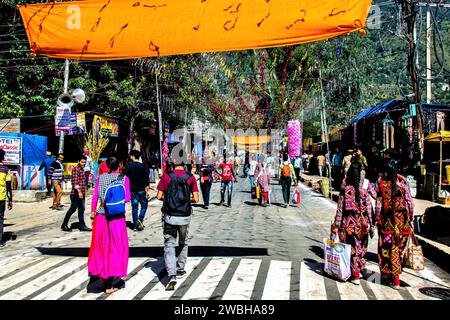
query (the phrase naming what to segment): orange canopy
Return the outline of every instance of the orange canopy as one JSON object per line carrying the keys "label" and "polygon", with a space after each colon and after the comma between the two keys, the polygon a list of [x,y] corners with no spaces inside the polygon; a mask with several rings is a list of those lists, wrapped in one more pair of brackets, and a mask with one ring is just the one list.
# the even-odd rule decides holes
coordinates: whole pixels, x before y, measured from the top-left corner
{"label": "orange canopy", "polygon": [[349,33],[364,28],[371,3],[371,0],[341,0],[335,1],[323,0],[117,0],[89,0],[81,1],[35,4],[18,6],[25,26],[31,49],[34,55],[40,54],[60,58],[95,60],[105,60],[209,52],[240,50],[290,45],[326,39]]}

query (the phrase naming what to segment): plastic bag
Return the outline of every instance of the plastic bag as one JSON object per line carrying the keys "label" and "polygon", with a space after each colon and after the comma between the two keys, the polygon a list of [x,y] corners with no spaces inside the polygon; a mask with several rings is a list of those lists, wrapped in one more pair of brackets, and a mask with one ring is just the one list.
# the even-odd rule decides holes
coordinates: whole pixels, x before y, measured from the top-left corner
{"label": "plastic bag", "polygon": [[298,188],[294,188],[292,195],[292,200],[293,204],[300,204],[301,200],[300,191],[299,192]]}
{"label": "plastic bag", "polygon": [[331,239],[324,239],[324,258],[325,256],[324,272],[340,280],[345,281],[351,276],[351,270],[350,266],[351,256],[351,244],[346,244],[340,243],[337,235],[333,235]]}

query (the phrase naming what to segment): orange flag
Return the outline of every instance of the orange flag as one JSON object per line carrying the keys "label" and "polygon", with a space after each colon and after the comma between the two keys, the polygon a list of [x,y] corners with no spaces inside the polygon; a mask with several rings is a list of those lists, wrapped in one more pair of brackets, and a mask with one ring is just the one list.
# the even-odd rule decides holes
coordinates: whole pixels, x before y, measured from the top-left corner
{"label": "orange flag", "polygon": [[241,50],[292,45],[335,37],[359,30],[364,28],[370,7],[371,0],[306,0],[157,0],[89,0],[83,1],[49,3],[18,6],[24,23],[31,49],[34,55],[44,55],[60,58],[96,60],[106,60],[210,52]]}

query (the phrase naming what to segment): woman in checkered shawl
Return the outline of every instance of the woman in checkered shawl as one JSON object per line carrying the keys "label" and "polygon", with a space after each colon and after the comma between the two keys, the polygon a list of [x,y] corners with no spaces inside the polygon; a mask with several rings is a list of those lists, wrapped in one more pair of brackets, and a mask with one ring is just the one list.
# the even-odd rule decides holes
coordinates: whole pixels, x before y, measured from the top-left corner
{"label": "woman in checkered shawl", "polygon": [[[113,285],[114,278],[126,278],[127,272],[129,253],[129,247],[127,234],[125,213],[109,217],[105,216],[105,212],[103,204],[108,186],[119,177],[121,169],[122,162],[114,157],[107,159],[107,164],[110,172],[103,174],[97,179],[92,200],[91,213],[91,218],[93,221],[93,227],[91,244],[88,261],[88,269],[89,275],[101,278],[106,284],[106,293],[110,294],[117,290]],[[125,202],[129,202],[131,198],[130,191],[130,183],[128,178],[124,176],[125,198]],[[96,207],[99,200],[100,206]]]}

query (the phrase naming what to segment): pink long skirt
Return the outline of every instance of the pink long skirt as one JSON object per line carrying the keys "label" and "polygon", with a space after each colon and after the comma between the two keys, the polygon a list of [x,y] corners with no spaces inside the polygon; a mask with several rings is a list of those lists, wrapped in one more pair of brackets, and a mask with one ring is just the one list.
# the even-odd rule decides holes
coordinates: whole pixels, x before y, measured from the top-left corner
{"label": "pink long skirt", "polygon": [[92,237],[88,260],[88,270],[89,276],[97,276],[103,279],[110,277],[120,277],[122,278],[127,276],[127,272],[129,253],[129,246],[126,225],[126,220],[124,215],[113,219],[108,219],[102,214],[97,214],[94,221],[92,233]]}

